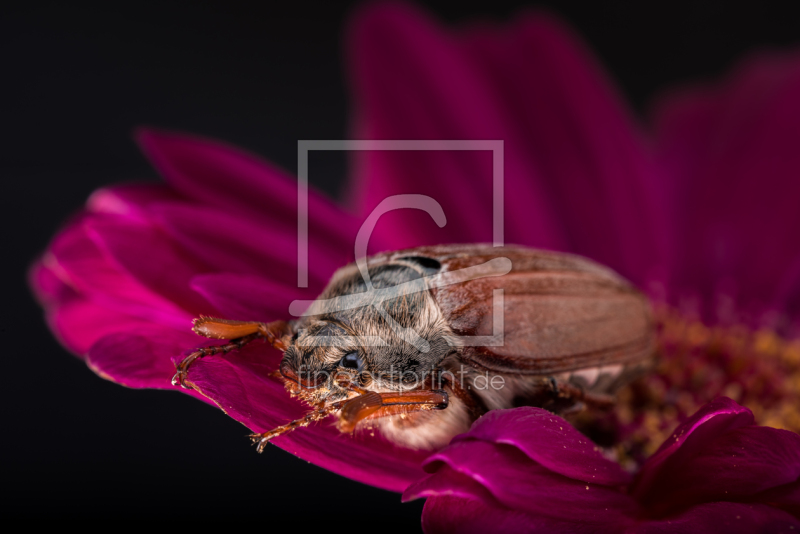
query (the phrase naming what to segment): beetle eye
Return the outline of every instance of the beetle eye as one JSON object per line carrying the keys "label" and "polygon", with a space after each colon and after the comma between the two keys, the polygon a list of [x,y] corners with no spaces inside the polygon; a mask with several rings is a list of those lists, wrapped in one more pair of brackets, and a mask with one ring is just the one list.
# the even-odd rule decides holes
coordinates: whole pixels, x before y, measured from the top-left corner
{"label": "beetle eye", "polygon": [[357,352],[352,352],[345,355],[340,361],[339,365],[344,368],[348,369],[359,370],[362,365],[361,359]]}

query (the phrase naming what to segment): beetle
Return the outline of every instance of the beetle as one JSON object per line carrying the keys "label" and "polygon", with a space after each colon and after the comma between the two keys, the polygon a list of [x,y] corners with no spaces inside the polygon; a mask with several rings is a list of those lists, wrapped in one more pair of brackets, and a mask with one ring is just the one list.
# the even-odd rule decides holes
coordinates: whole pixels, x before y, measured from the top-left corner
{"label": "beetle", "polygon": [[194,320],[193,332],[206,337],[231,341],[222,345],[196,349],[179,364],[172,382],[191,387],[188,375],[191,364],[199,358],[236,349],[260,337],[284,353],[277,375],[289,392],[315,408],[308,415],[269,432],[251,435],[260,452],[273,437],[332,415],[338,415],[338,430],[348,433],[363,427],[376,428],[389,440],[401,446],[420,449],[438,449],[487,411],[532,404],[563,414],[589,406],[609,407],[618,388],[653,366],[656,336],[648,299],[624,278],[605,266],[576,255],[515,246],[469,245],[441,245],[380,253],[339,269],[315,302],[292,304],[296,310],[311,304],[297,320],[266,323],[201,317]]}

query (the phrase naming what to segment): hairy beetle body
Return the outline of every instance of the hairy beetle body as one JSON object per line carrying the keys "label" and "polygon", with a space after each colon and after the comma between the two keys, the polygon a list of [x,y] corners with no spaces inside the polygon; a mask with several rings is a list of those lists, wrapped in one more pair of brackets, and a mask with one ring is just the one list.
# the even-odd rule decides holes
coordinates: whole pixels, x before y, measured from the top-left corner
{"label": "hairy beetle body", "polygon": [[[286,323],[244,323],[285,351],[280,370],[290,392],[318,408],[310,416],[269,433],[256,435],[261,447],[274,436],[332,413],[339,413],[339,429],[376,428],[390,440],[407,447],[433,449],[443,446],[488,410],[536,404],[556,412],[575,409],[581,404],[607,404],[615,390],[652,364],[655,342],[649,303],[632,285],[608,268],[578,256],[519,247],[493,247],[489,245],[446,245],[383,253],[339,269],[320,296],[308,308],[300,319]],[[201,327],[214,330],[216,320],[207,320]]]}

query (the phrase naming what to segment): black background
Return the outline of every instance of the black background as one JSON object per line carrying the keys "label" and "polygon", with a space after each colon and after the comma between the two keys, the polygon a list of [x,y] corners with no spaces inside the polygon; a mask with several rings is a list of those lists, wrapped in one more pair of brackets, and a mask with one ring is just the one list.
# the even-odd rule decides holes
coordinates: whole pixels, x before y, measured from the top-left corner
{"label": "black background", "polygon": [[[147,124],[208,135],[247,148],[295,172],[297,139],[339,139],[347,137],[348,98],[340,40],[348,14],[356,4],[298,1],[288,8],[268,4],[110,3],[106,4],[30,3],[0,12],[1,72],[0,93],[0,170],[4,223],[2,354],[2,482],[4,515],[25,515],[30,520],[61,518],[115,520],[111,525],[138,519],[181,520],[212,518],[249,521],[267,530],[283,518],[302,531],[340,526],[363,531],[418,530],[422,503],[401,504],[398,496],[333,475],[270,446],[262,456],[249,447],[243,427],[217,410],[177,393],[129,390],[98,378],[52,339],[23,276],[30,261],[43,249],[59,225],[97,187],[118,181],[156,177],[129,138],[133,126]],[[766,46],[792,46],[800,42],[800,29],[790,9],[762,3],[735,9],[720,1],[697,6],[675,2],[545,2],[548,7],[573,26],[592,47],[637,112],[646,117],[647,104],[658,91],[676,83],[720,75],[749,50]],[[430,11],[450,24],[478,16],[502,20],[512,17],[523,5],[493,0],[483,6],[429,4]],[[346,172],[345,160],[312,161],[311,183],[335,196]]]}

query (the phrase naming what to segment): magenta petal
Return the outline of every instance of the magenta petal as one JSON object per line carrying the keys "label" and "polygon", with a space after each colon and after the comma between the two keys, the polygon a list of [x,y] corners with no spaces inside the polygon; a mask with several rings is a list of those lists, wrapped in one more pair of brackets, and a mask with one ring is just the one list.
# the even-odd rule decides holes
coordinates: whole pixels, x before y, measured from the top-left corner
{"label": "magenta petal", "polygon": [[288,306],[293,300],[303,298],[303,294],[298,290],[286,285],[278,284],[260,277],[230,273],[199,275],[191,281],[191,287],[202,295],[218,309],[224,318],[238,320],[247,320],[268,321],[289,318]]}
{"label": "magenta petal", "polygon": [[100,306],[123,315],[129,315],[152,321],[176,325],[185,325],[188,314],[166,298],[157,294],[137,281],[134,277],[120,268],[107,253],[97,246],[87,228],[102,218],[90,215],[84,217],[57,235],[52,244],[48,258],[52,272],[85,299],[91,300]]}
{"label": "magenta petal", "polygon": [[[443,32],[411,7],[395,4],[384,4],[366,9],[354,23],[349,45],[360,123],[355,136],[369,139],[504,140],[506,144],[505,169],[505,196],[515,207],[506,206],[506,241],[562,249],[564,242],[558,227],[558,220],[538,182],[534,180],[528,164],[510,144],[519,140],[508,138],[514,130],[501,112],[482,72],[466,57],[457,40]],[[427,215],[414,211],[387,215],[375,232],[394,248],[449,242],[484,242],[492,240],[492,153],[485,151],[367,151],[356,153],[358,158],[352,190],[361,213],[367,213],[388,196],[403,193],[428,194],[442,205],[448,224],[440,231]],[[519,213],[520,204],[524,204],[524,214]]]}
{"label": "magenta petal", "polygon": [[794,53],[782,55],[764,55],[752,58],[739,67],[728,80],[716,85],[693,88],[671,95],[659,104],[656,122],[659,146],[664,165],[673,171],[675,223],[679,225],[674,283],[684,291],[699,292],[708,300],[723,289],[737,300],[739,307],[792,306],[800,310],[800,287],[795,287],[790,303],[779,294],[787,272],[797,257],[800,238],[800,211],[796,208],[800,194],[800,154],[796,142],[800,135],[800,55]]}
{"label": "magenta petal", "polygon": [[[201,393],[214,402],[230,416],[257,432],[267,431],[300,417],[310,409],[307,405],[291,398],[279,381],[268,375],[278,368],[281,354],[261,343],[253,343],[236,354],[231,353],[222,357],[204,359],[196,363],[189,372],[189,379]],[[420,465],[429,452],[405,449],[394,446],[379,436],[372,436],[366,432],[352,436],[341,434],[328,419],[273,440],[276,445],[299,457],[349,478],[385,489],[399,492],[424,475]]]}
{"label": "magenta petal", "polygon": [[89,366],[102,376],[128,387],[141,388],[176,389],[171,383],[171,379],[175,372],[175,367],[172,361],[174,356],[180,355],[189,349],[200,344],[201,339],[195,335],[187,328],[185,333],[153,325],[144,325],[130,331],[107,335],[100,339],[91,347],[87,359]]}
{"label": "magenta petal", "polygon": [[90,348],[86,360],[89,367],[101,377],[131,388],[149,388],[178,390],[209,404],[214,404],[198,392],[193,390],[186,390],[171,384],[171,379],[175,372],[174,358],[179,360],[188,347],[196,347],[200,339],[189,331],[182,332],[152,324],[143,324],[127,331],[108,334],[101,338]]}
{"label": "magenta petal", "polygon": [[[48,312],[48,320],[59,339],[74,353],[84,355],[97,340],[111,333],[133,331],[155,322],[177,325],[188,325],[190,316],[167,300],[155,294],[113,264],[110,259],[88,236],[84,226],[96,217],[84,217],[61,232],[53,241],[48,258],[53,266],[39,272],[41,278],[47,271],[50,286],[58,288],[59,299]],[[69,286],[69,291],[63,286],[58,286],[54,278]]]}
{"label": "magenta petal", "polygon": [[275,283],[262,277],[227,273],[201,275],[192,279],[191,286],[202,295],[220,311],[221,317],[231,319],[265,321],[290,319],[289,306],[295,300],[313,301],[318,295],[315,289],[299,289]]}
{"label": "magenta petal", "polygon": [[155,203],[180,201],[181,197],[172,189],[164,184],[156,183],[131,183],[116,185],[102,188],[93,192],[85,204],[89,212],[113,214],[141,220],[146,220],[149,216],[147,207]]}
{"label": "magenta petal", "polygon": [[553,472],[577,480],[610,486],[623,486],[630,482],[631,477],[617,463],[607,460],[592,442],[562,418],[539,408],[524,407],[510,410],[494,410],[481,417],[468,432],[454,438],[454,443],[461,440],[476,439],[493,443],[512,445],[526,454],[529,458]]}
{"label": "magenta petal", "polygon": [[[297,235],[294,227],[290,231],[259,224],[252,220],[248,220],[235,213],[227,213],[206,207],[170,205],[161,205],[154,209],[155,217],[171,237],[194,256],[217,271],[239,272],[244,274],[268,276],[271,280],[289,286],[297,285]],[[324,246],[312,240],[309,244],[309,284],[319,291],[337,268],[347,264],[350,247],[342,239]]]}
{"label": "magenta petal", "polygon": [[667,475],[673,470],[677,469],[699,453],[717,437],[727,432],[754,424],[754,417],[750,410],[737,404],[729,398],[722,397],[705,405],[673,432],[672,436],[665,441],[656,453],[649,458],[640,471],[631,492],[639,501],[646,501],[651,492],[658,490],[659,478]]}
{"label": "magenta petal", "polygon": [[[529,159],[529,167],[537,171],[526,179],[539,178],[547,195],[548,203],[556,212],[569,240],[569,250],[591,257],[640,282],[665,260],[667,242],[659,171],[631,114],[590,53],[573,33],[556,19],[543,13],[523,17],[512,27],[479,27],[464,34],[466,54],[480,66],[489,82],[499,113],[512,118],[510,137],[524,140],[518,147],[509,143],[506,153],[516,150]],[[509,208],[525,215],[525,199],[510,195]]]}
{"label": "magenta petal", "polygon": [[48,311],[48,322],[61,343],[74,353],[80,356],[85,356],[96,341],[109,334],[121,332],[134,332],[151,324],[149,321],[115,311],[82,298],[74,298]]}
{"label": "magenta petal", "polygon": [[209,269],[174,243],[160,230],[149,224],[139,222],[119,216],[107,216],[90,220],[88,226],[90,235],[107,256],[121,269],[154,293],[175,303],[192,315],[213,314],[213,308],[198,294],[190,289],[189,282],[193,277]]}
{"label": "magenta petal", "polygon": [[[241,150],[219,142],[192,136],[149,129],[142,129],[137,132],[137,139],[144,152],[166,180],[186,197],[231,213],[243,214],[269,224],[276,219],[283,220],[293,225],[297,222],[298,187],[296,181],[267,162]],[[310,235],[316,233],[324,239],[338,239],[341,235],[354,236],[357,229],[356,221],[327,199],[313,190],[308,190],[308,218]]]}
{"label": "magenta petal", "polygon": [[[504,141],[505,241],[578,252],[612,265],[628,275],[643,278],[663,261],[665,240],[654,181],[656,171],[623,107],[588,55],[567,32],[547,16],[530,16],[513,29],[472,31],[461,35],[447,34],[410,7],[391,4],[367,9],[355,24],[351,46],[355,84],[361,107],[359,137],[378,139],[499,139]],[[424,192],[443,204],[449,226],[437,232],[427,218],[411,213],[397,225],[400,216],[378,229],[402,247],[437,241],[488,241],[491,237],[491,161],[477,152],[361,152],[353,191],[362,194],[358,204],[363,213],[390,194]]]}
{"label": "magenta petal", "polygon": [[599,529],[598,525],[590,524],[563,523],[547,518],[510,510],[501,506],[489,504],[484,501],[448,495],[443,495],[427,499],[423,510],[422,525],[425,534],[483,534],[494,532],[527,534],[532,532],[565,533],[573,534],[611,532],[617,531],[616,524],[607,529]]}
{"label": "magenta petal", "polygon": [[[431,494],[431,485],[435,486],[438,493],[444,493],[443,485],[437,482],[436,478],[443,464],[481,484],[502,505],[511,509],[561,520],[597,524],[612,523],[622,524],[637,512],[636,503],[620,490],[594,483],[588,483],[561,476],[538,464],[514,446],[493,444],[469,439],[461,439],[429,457],[425,463],[426,470],[436,470],[435,475],[413,485],[406,491],[406,498]],[[459,495],[457,488],[451,488],[451,492]]]}
{"label": "magenta petal", "polygon": [[421,498],[426,498],[440,496],[455,496],[478,500],[495,507],[503,507],[480,481],[476,480],[469,475],[457,470],[446,464],[438,462],[434,473],[426,476],[410,485],[403,493],[402,501],[407,502]]}
{"label": "magenta petal", "polygon": [[769,506],[758,504],[746,504],[726,502],[716,502],[696,506],[678,515],[663,520],[647,522],[625,532],[640,534],[674,533],[679,532],[704,534],[709,533],[741,534],[762,533],[790,533],[800,530],[800,521],[786,512]]}
{"label": "magenta petal", "polygon": [[[692,503],[709,502],[720,500],[748,500],[758,493],[777,487],[800,481],[800,436],[789,431],[753,425],[729,431],[701,446],[705,447],[679,464],[672,463],[669,470],[663,471],[644,500],[660,510],[677,509]],[[780,495],[772,495],[772,500],[780,499]]]}
{"label": "magenta petal", "polygon": [[[30,268],[28,274],[28,279],[29,285],[33,290],[37,299],[43,307],[48,308],[75,298],[77,294],[73,288],[68,285],[57,275],[55,270],[46,264],[46,260],[37,260]],[[54,261],[51,256],[50,262]]]}
{"label": "magenta petal", "polygon": [[750,499],[753,502],[765,503],[782,509],[792,514],[800,520],[800,478],[797,481],[781,486],[776,487],[759,494]]}

